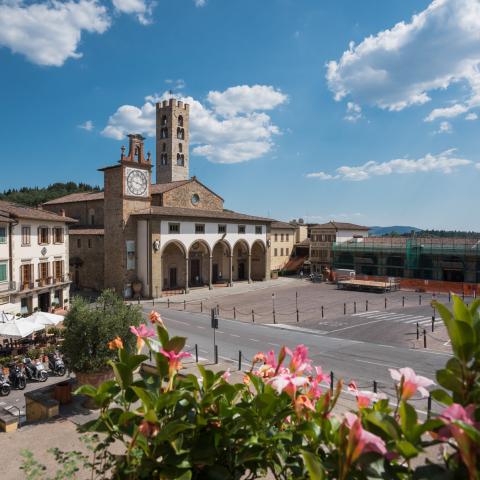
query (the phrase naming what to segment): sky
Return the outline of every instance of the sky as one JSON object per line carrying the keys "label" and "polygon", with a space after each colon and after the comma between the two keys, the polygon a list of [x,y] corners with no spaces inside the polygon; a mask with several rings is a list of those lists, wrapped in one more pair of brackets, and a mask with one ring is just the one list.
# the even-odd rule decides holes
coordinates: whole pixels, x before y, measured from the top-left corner
{"label": "sky", "polygon": [[96,169],[117,162],[128,132],[146,135],[147,148],[155,155],[154,128],[154,102],[172,95],[191,104],[190,172],[224,198],[226,208],[283,220],[302,218],[307,222],[347,221],[365,225],[395,225],[480,231],[479,201],[480,197],[480,0],[383,0],[137,0],[0,0],[0,190],[25,186],[45,186],[53,182],[72,181],[103,185],[102,174]]}

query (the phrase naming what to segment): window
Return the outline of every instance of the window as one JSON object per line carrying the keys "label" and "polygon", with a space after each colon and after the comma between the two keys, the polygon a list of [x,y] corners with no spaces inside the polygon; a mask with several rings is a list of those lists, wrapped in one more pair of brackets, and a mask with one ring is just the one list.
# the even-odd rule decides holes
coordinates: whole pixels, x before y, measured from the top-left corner
{"label": "window", "polygon": [[1,264],[0,262],[0,282],[6,282],[7,280],[7,264],[6,262],[2,262]]}
{"label": "window", "polygon": [[282,247],[280,250],[280,256],[283,256],[284,254],[284,250]]}
{"label": "window", "polygon": [[184,166],[184,154],[182,154],[178,153],[177,156],[177,165],[180,166]]}
{"label": "window", "polygon": [[56,244],[60,244],[64,243],[64,231],[62,227],[56,227],[53,229],[54,243]]}
{"label": "window", "polygon": [[56,282],[58,282],[62,280],[64,267],[64,262],[62,261],[54,261],[54,271]]}
{"label": "window", "polygon": [[92,240],[90,239],[88,239],[88,248],[92,248]]}
{"label": "window", "polygon": [[203,224],[196,224],[195,227],[195,233],[198,234],[204,234],[205,232],[205,225]]}
{"label": "window", "polygon": [[77,248],[80,249],[81,247],[81,239],[77,239]]}
{"label": "window", "polygon": [[95,211],[92,207],[90,210],[89,208],[89,216],[88,221],[89,225],[95,225]]}
{"label": "window", "polygon": [[274,241],[277,242],[278,240],[278,235],[276,232],[274,235]]}
{"label": "window", "polygon": [[255,229],[255,233],[258,234],[262,234],[262,226],[256,226]]}
{"label": "window", "polygon": [[239,225],[238,228],[238,233],[241,234],[245,234],[246,228],[245,230],[245,225]]}
{"label": "window", "polygon": [[38,243],[41,244],[48,244],[49,242],[49,228],[47,227],[39,227],[38,232]]}
{"label": "window", "polygon": [[286,248],[285,251],[285,255],[288,256],[289,256],[289,248]]}
{"label": "window", "polygon": [[179,127],[177,129],[177,138],[181,140],[184,140],[184,129]]}
{"label": "window", "polygon": [[161,124],[162,126],[166,126],[167,124],[167,116],[165,115],[162,116]]}
{"label": "window", "polygon": [[218,227],[218,232],[219,234],[223,234],[226,233],[226,225],[223,225],[219,224]]}
{"label": "window", "polygon": [[39,279],[41,280],[45,280],[49,275],[49,266],[48,262],[43,262],[39,264]]}
{"label": "window", "polygon": [[286,234],[286,240],[288,243],[289,239],[289,234]]}
{"label": "window", "polygon": [[276,248],[274,248],[274,255],[275,257],[278,256],[278,249]]}
{"label": "window", "polygon": [[178,118],[178,125],[181,127],[183,127],[183,117],[181,114]]}
{"label": "window", "polygon": [[0,227],[0,244],[5,244],[6,242],[6,227]]}
{"label": "window", "polygon": [[24,245],[26,246],[31,244],[31,227],[29,226],[22,226],[22,245]]}
{"label": "window", "polygon": [[29,264],[25,264],[21,266],[20,276],[22,281],[23,286],[27,285],[30,286],[31,282],[33,269],[33,265]]}
{"label": "window", "polygon": [[167,153],[161,153],[160,157],[161,163],[161,165],[167,165],[168,161],[168,157]]}
{"label": "window", "polygon": [[167,147],[166,143],[163,143],[162,148],[162,152],[166,152],[166,147]]}
{"label": "window", "polygon": [[280,241],[283,242],[284,240],[284,234],[281,234],[280,237]]}
{"label": "window", "polygon": [[169,233],[179,233],[180,231],[180,224],[178,223],[169,223]]}
{"label": "window", "polygon": [[165,127],[161,129],[161,138],[164,139],[168,138],[168,128]]}

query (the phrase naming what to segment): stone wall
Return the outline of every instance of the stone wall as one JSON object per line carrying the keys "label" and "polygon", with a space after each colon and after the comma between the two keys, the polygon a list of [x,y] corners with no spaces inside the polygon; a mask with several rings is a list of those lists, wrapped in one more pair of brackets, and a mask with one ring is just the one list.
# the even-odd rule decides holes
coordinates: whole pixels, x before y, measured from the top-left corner
{"label": "stone wall", "polygon": [[[77,287],[83,289],[90,289],[98,291],[104,289],[104,239],[103,235],[75,235],[74,230],[70,232],[70,261],[74,264],[70,264],[72,280]],[[77,259],[80,260],[77,264]]]}
{"label": "stone wall", "polygon": [[[223,200],[198,182],[194,181],[168,191],[163,194],[163,206],[168,206],[182,208],[196,208],[204,210],[214,210],[216,211],[223,210]],[[198,203],[194,205],[192,202],[192,197],[194,194],[198,194],[199,199]]]}
{"label": "stone wall", "polygon": [[85,201],[61,203],[62,204],[45,205],[44,209],[61,215],[61,211],[64,210],[66,216],[77,219],[79,221],[79,225],[91,225],[89,212],[93,208],[95,220],[93,225],[99,227],[103,226],[104,222],[104,200],[93,200],[91,201]]}

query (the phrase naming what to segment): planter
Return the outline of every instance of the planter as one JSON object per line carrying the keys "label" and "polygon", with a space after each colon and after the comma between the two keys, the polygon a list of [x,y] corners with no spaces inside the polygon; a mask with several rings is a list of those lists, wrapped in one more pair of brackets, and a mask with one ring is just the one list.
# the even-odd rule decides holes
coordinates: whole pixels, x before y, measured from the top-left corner
{"label": "planter", "polygon": [[72,399],[72,386],[70,381],[64,381],[66,382],[61,382],[55,385],[54,390],[54,399],[58,401],[62,405],[66,404],[71,403]]}
{"label": "planter", "polygon": [[[114,374],[112,369],[101,372],[90,373],[80,372],[75,372],[78,387],[85,385],[89,385],[93,386],[97,388],[104,382],[113,378]],[[87,397],[85,403],[84,401],[84,406],[89,409],[97,409],[99,408],[91,397]]]}

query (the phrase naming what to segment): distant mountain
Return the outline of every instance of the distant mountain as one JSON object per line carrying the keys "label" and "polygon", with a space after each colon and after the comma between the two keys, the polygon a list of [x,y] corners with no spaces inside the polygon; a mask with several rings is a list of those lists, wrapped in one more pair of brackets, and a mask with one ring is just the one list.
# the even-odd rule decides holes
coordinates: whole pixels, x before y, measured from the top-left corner
{"label": "distant mountain", "polygon": [[420,232],[423,230],[418,228],[410,226],[390,226],[386,227],[374,226],[369,229],[369,235],[379,236],[386,235],[397,234],[401,235],[410,233],[412,231],[416,232]]}

